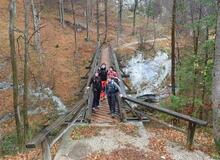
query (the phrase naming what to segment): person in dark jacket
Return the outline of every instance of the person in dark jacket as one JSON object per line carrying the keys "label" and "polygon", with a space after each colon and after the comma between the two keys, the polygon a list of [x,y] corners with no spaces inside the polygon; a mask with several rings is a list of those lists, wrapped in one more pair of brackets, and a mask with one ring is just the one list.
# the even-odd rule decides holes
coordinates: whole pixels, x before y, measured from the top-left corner
{"label": "person in dark jacket", "polygon": [[105,90],[107,78],[107,74],[108,72],[106,66],[106,65],[104,62],[98,70],[101,80],[102,84],[102,89],[101,93],[100,97],[101,95],[101,100],[103,100],[104,99],[106,95],[105,94]]}
{"label": "person in dark jacket", "polygon": [[90,82],[89,86],[93,85],[92,86],[93,94],[94,95],[93,97],[92,110],[94,114],[97,108],[98,109],[100,99],[100,95],[102,87],[101,80],[99,76],[99,74],[97,71],[94,76]]}
{"label": "person in dark jacket", "polygon": [[[120,94],[121,92],[121,90],[117,83],[112,79],[110,78],[108,78],[106,88],[106,92],[108,100],[109,107],[110,109],[110,114],[112,115],[113,119],[116,113],[116,108],[117,96],[118,90]],[[121,94],[120,95],[121,97]]]}

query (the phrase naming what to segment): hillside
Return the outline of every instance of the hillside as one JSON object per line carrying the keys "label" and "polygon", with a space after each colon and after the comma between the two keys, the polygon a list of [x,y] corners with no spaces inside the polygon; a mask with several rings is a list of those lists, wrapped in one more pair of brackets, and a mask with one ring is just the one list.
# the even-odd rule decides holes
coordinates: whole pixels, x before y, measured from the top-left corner
{"label": "hillside", "polygon": [[[218,142],[219,137],[218,109],[215,105],[219,102],[213,100],[211,94],[218,95],[218,83],[216,77],[212,74],[215,70],[216,58],[214,53],[218,53],[218,4],[210,0],[199,2],[195,0],[178,1],[174,0],[158,0],[146,1],[134,0],[104,1],[86,0],[81,1],[73,0],[69,1],[38,0],[10,1],[0,0],[0,156],[1,160],[17,160],[50,159],[45,156],[57,159],[66,159],[105,160],[124,159],[133,160],[137,159],[168,160],[213,160],[219,158]],[[9,5],[16,4],[15,27],[14,27],[17,70],[18,94],[18,104],[15,104],[15,90],[16,84],[12,82],[15,70],[12,66],[13,59],[9,34],[10,18]],[[106,86],[101,82],[101,90],[107,94],[104,98],[98,99],[99,103],[95,104],[97,96],[95,73],[99,72],[99,79],[102,72],[97,68],[106,63],[108,71],[113,66],[116,77],[108,73]],[[25,103],[25,45],[25,24],[29,22],[28,50],[27,91],[27,103]],[[39,31],[34,30],[33,3],[40,19],[40,27]],[[36,49],[35,36],[40,33],[40,39],[41,53]],[[115,94],[109,93],[110,80],[115,82]],[[30,2],[29,19],[25,21],[26,7]],[[23,137],[19,140],[18,127]],[[30,123],[27,128],[26,122]]]}

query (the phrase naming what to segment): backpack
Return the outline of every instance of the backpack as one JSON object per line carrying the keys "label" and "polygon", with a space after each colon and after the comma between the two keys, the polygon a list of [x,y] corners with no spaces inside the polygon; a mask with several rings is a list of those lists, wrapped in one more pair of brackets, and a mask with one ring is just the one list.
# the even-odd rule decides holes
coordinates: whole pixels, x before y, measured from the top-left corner
{"label": "backpack", "polygon": [[112,81],[107,84],[107,89],[108,93],[116,93],[118,89],[117,88],[114,83],[114,81],[113,83]]}
{"label": "backpack", "polygon": [[113,78],[113,80],[116,84],[117,82],[117,85],[120,85],[119,79],[115,78]]}

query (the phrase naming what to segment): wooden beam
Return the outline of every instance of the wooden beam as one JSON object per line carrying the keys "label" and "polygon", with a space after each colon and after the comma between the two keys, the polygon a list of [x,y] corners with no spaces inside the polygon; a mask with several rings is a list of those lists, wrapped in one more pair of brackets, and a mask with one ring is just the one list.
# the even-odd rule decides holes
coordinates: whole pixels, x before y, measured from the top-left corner
{"label": "wooden beam", "polygon": [[196,125],[195,123],[189,122],[188,124],[187,139],[187,147],[190,151],[192,146],[195,133]]}
{"label": "wooden beam", "polygon": [[131,105],[126,101],[124,101],[127,106],[128,106],[131,111],[132,111],[133,115],[136,115],[140,121],[141,119],[142,121],[142,116],[136,112],[135,111]]}
{"label": "wooden beam", "polygon": [[49,142],[48,144],[48,139],[47,138],[41,143],[42,151],[42,156],[43,160],[52,160],[50,149]]}
{"label": "wooden beam", "polygon": [[127,90],[127,92],[126,90],[127,94],[137,94],[137,91],[131,90]]}
{"label": "wooden beam", "polygon": [[[89,87],[90,83],[91,80],[95,73],[98,69],[99,63],[100,65],[101,53],[101,49],[100,45],[98,45],[95,56],[94,55],[93,63],[92,63],[90,72],[88,76],[88,80],[86,85],[85,88]],[[88,122],[91,122],[91,118],[92,108],[93,94],[92,87],[91,85],[89,90],[86,90],[86,93],[84,94],[84,98],[87,98],[88,102],[87,111],[86,109],[85,118]]]}
{"label": "wooden beam", "polygon": [[169,109],[160,107],[154,104],[149,103],[141,101],[137,99],[133,98],[129,96],[125,97],[122,98],[131,102],[135,103],[148,108],[151,109],[173,116],[177,118],[182,119],[186,121],[192,122],[196,124],[202,125],[203,126],[207,125],[207,122],[190,116],[180,113],[170,110]]}
{"label": "wooden beam", "polygon": [[80,117],[82,114],[83,110],[85,110],[85,107],[84,107],[79,111],[77,111],[79,112],[75,114],[77,114],[75,118],[73,118],[71,123],[68,123],[68,126],[54,139],[50,144],[50,146],[52,146],[66,133],[75,123]]}
{"label": "wooden beam", "polygon": [[122,78],[129,78],[131,76],[127,74],[122,74]]}
{"label": "wooden beam", "polygon": [[78,101],[74,107],[73,107],[72,111],[65,115],[60,117],[54,122],[49,126],[44,129],[30,141],[26,144],[26,147],[29,148],[36,148],[37,146],[38,145],[43,142],[48,135],[50,133],[56,129],[64,124],[66,120],[69,120],[67,119],[74,117],[77,112],[86,102],[87,100],[85,99],[81,99],[83,100]]}

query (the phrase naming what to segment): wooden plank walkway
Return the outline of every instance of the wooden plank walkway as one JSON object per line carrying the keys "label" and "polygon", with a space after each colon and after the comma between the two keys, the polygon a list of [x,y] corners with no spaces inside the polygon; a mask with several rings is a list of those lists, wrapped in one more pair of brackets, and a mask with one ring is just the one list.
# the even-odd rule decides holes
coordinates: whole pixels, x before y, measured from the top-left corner
{"label": "wooden plank walkway", "polygon": [[91,122],[94,123],[115,123],[119,121],[119,119],[117,118],[112,118],[110,114],[109,115],[109,111],[110,113],[109,106],[106,98],[105,101],[104,99],[101,103],[100,101],[100,105],[99,109],[95,112],[97,113],[92,113]]}
{"label": "wooden plank walkway", "polygon": [[[101,102],[100,100],[100,105],[99,110],[96,111],[96,113],[92,113],[91,122],[94,123],[114,123],[119,122],[119,119],[117,118],[112,118],[110,114],[109,113],[110,111],[109,106],[107,101],[107,98]],[[109,49],[108,47],[104,47],[102,50],[101,55],[101,64],[104,63],[106,64],[107,68],[109,68],[111,64],[110,60]]]}

